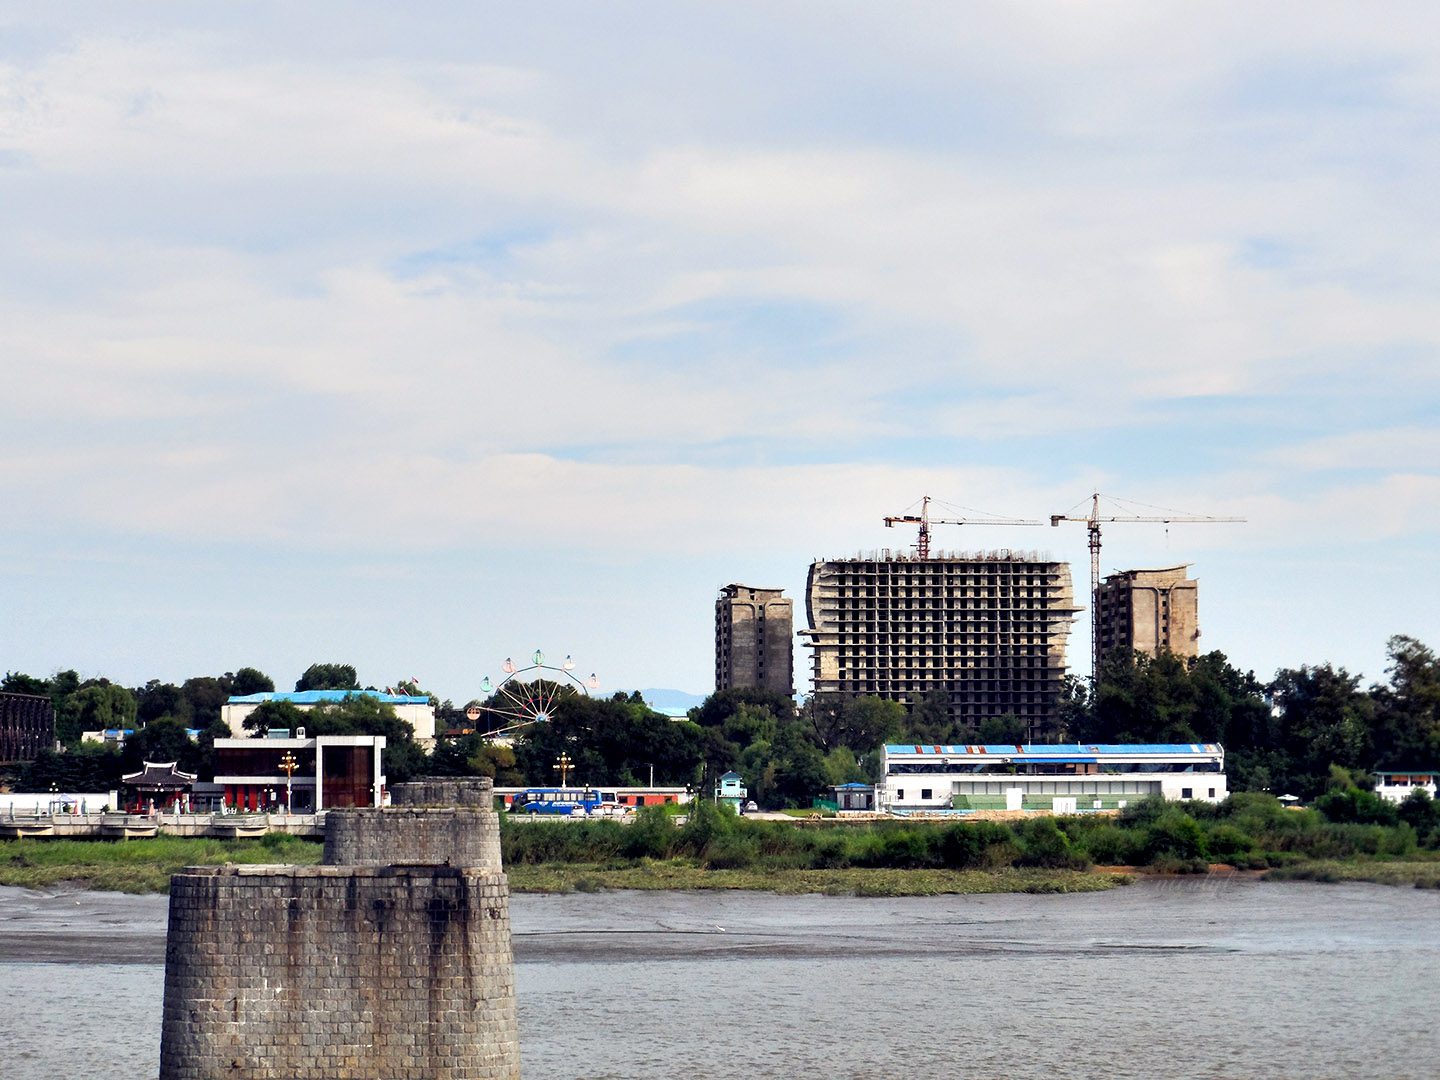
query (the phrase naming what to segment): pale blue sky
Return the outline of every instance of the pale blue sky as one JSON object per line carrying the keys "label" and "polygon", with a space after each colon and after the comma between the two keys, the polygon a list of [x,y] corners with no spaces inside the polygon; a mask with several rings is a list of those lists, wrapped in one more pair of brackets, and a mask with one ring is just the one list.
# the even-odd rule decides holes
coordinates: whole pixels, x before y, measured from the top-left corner
{"label": "pale blue sky", "polygon": [[[257,665],[286,685],[313,660],[349,660],[370,683],[415,675],[440,695],[465,700],[508,654],[570,653],[607,686],[710,688],[714,591],[732,580],[801,590],[811,558],[906,543],[880,523],[924,494],[1005,515],[1045,518],[1099,491],[1198,513],[1247,516],[1248,525],[1108,529],[1105,570],[1191,561],[1201,582],[1202,641],[1266,678],[1279,666],[1331,661],[1379,679],[1387,635],[1406,632],[1440,647],[1440,262],[1439,18],[1429,5],[1135,3],[1101,4],[243,4],[0,5],[0,506],[0,668],[44,674],[64,666],[133,683]],[[938,531],[943,547],[1034,547],[1071,562],[1082,592],[1088,572],[1082,527]],[[1082,616],[1070,642],[1073,667],[1085,671],[1088,624]]]}

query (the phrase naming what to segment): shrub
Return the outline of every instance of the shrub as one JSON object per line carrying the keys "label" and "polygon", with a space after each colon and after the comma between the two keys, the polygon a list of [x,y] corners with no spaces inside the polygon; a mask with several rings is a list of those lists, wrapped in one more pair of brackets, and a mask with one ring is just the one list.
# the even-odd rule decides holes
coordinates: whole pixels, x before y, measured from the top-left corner
{"label": "shrub", "polygon": [[623,837],[619,850],[620,854],[631,859],[647,858],[662,859],[670,857],[676,843],[677,831],[670,815],[661,806],[643,807],[638,813],[633,823],[623,828]]}
{"label": "shrub", "polygon": [[1015,832],[1020,845],[1019,865],[1050,868],[1082,868],[1086,862],[1084,855],[1073,850],[1069,838],[1060,830],[1054,818],[1046,816],[1023,822]]}
{"label": "shrub", "polygon": [[1211,856],[1232,864],[1236,864],[1248,857],[1255,847],[1255,841],[1240,829],[1230,825],[1223,824],[1211,827],[1205,838],[1205,845]]}
{"label": "shrub", "polygon": [[1164,810],[1144,831],[1144,852],[1149,862],[1154,864],[1158,858],[1166,856],[1183,860],[1203,859],[1207,855],[1204,834],[1200,826],[1190,815],[1174,806]]}
{"label": "shrub", "polygon": [[939,843],[939,860],[941,865],[955,869],[988,868],[1011,864],[1017,853],[1013,833],[1003,825],[990,822],[953,824],[941,832]]}
{"label": "shrub", "polygon": [[1075,840],[1076,846],[1087,855],[1092,862],[1104,865],[1135,865],[1143,862],[1142,846],[1135,832],[1106,823],[1088,829]]}

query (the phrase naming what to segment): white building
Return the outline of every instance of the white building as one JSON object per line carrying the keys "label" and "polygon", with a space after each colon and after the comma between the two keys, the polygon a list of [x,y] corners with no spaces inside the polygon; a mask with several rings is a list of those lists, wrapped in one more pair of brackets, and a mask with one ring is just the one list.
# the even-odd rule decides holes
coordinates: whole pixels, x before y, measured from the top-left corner
{"label": "white building", "polygon": [[1376,794],[1395,803],[1403,802],[1417,789],[1424,790],[1434,799],[1437,794],[1437,778],[1440,778],[1440,773],[1432,770],[1414,770],[1392,771],[1376,770]]}
{"label": "white building", "polygon": [[383,735],[335,735],[312,738],[253,737],[215,740],[215,782],[194,785],[196,802],[210,809],[227,808],[253,812],[289,808],[298,813],[312,813],[330,808],[378,806],[383,803],[387,789],[382,759],[387,740]]}
{"label": "white building", "polygon": [[407,722],[412,726],[416,740],[427,749],[433,746],[435,738],[435,713],[428,696],[392,694],[373,690],[312,690],[291,692],[269,692],[230,697],[221,710],[221,719],[226,723],[235,738],[244,738],[253,734],[243,729],[243,721],[261,704],[268,701],[287,701],[303,712],[322,703],[339,703],[349,696],[361,696],[375,699],[393,707],[398,718]]}
{"label": "white building", "polygon": [[884,746],[883,775],[877,790],[878,809],[897,812],[951,809],[1024,809],[1068,813],[1084,810],[1113,809],[1155,794],[1170,800],[1220,801],[1227,797],[1223,747],[1217,744],[1126,744],[928,745],[892,744]]}

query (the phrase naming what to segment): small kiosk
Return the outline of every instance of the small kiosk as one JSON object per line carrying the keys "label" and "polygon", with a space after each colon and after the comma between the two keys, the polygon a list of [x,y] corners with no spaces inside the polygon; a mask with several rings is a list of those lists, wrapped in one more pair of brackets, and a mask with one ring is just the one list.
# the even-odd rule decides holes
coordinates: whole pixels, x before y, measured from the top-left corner
{"label": "small kiosk", "polygon": [[717,782],[715,789],[715,799],[718,804],[727,806],[739,814],[748,796],[748,790],[741,775],[732,771],[722,775]]}

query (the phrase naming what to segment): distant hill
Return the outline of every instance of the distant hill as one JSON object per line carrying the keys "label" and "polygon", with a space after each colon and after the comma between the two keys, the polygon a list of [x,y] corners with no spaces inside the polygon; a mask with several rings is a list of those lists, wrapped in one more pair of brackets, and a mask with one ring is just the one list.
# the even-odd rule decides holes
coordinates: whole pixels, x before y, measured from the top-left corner
{"label": "distant hill", "polygon": [[678,689],[646,688],[639,691],[644,700],[653,707],[659,709],[688,709],[702,704],[706,695],[689,693]]}

